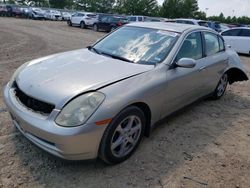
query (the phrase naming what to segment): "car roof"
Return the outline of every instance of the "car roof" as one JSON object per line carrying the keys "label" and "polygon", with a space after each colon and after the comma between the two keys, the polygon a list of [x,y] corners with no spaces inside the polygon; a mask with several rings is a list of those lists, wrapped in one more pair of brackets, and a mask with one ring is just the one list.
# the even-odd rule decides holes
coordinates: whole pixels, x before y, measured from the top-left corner
{"label": "car roof", "polygon": [[212,29],[200,26],[195,25],[183,24],[178,23],[160,22],[135,22],[127,24],[129,26],[143,27],[155,29],[166,30],[175,32],[182,33],[187,30],[194,29],[192,30],[199,29],[211,31],[213,31]]}
{"label": "car roof", "polygon": [[80,11],[76,13],[89,14],[94,14],[96,13],[88,12],[83,12]]}

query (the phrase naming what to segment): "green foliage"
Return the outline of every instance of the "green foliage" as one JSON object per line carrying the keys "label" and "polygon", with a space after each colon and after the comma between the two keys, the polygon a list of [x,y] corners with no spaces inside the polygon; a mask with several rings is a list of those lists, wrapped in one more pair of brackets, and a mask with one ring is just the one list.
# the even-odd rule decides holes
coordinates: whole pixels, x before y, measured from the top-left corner
{"label": "green foliage", "polygon": [[50,5],[50,7],[57,8],[63,8],[67,6],[68,6],[69,0],[50,0],[48,1]]}
{"label": "green foliage", "polygon": [[157,0],[121,0],[117,0],[116,2],[116,6],[115,8],[116,12],[123,14],[134,15],[141,15],[150,16],[157,15],[158,13],[159,8],[158,5]]}
{"label": "green foliage", "polygon": [[199,9],[197,0],[165,0],[161,8],[160,12],[163,17],[170,18],[194,18]]}
{"label": "green foliage", "polygon": [[112,12],[113,8],[114,8],[115,0],[75,0],[74,3],[76,9],[79,9],[92,12],[100,12],[105,13]]}
{"label": "green foliage", "polygon": [[250,18],[245,16],[240,17],[236,18],[235,16],[233,17],[227,16],[229,17],[225,18],[222,12],[219,16],[212,16],[207,18],[210,20],[217,21],[222,23],[235,24],[244,24],[249,25],[250,23]]}

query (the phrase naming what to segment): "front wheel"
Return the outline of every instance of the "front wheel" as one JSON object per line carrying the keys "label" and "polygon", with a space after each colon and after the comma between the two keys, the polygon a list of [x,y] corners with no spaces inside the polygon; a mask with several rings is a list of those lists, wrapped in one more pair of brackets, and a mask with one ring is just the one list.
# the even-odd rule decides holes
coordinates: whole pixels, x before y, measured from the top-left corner
{"label": "front wheel", "polygon": [[100,146],[99,151],[99,157],[105,162],[109,164],[116,164],[124,161],[130,157],[136,149],[141,141],[144,133],[145,127],[145,117],[143,112],[138,108],[134,106],[130,106],[118,114],[112,121],[108,126],[104,133]]}
{"label": "front wheel", "polygon": [[69,19],[67,22],[68,26],[72,26],[72,23]]}
{"label": "front wheel", "polygon": [[220,99],[224,94],[226,90],[228,83],[228,75],[226,74],[224,74],[221,78],[213,94],[213,99]]}

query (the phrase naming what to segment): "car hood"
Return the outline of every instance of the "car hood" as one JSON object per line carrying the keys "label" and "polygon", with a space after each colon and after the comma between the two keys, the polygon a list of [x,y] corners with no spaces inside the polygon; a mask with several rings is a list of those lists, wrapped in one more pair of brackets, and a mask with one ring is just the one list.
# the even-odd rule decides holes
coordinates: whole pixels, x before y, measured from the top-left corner
{"label": "car hood", "polygon": [[16,81],[19,88],[26,94],[39,100],[53,104],[58,108],[61,107],[71,99],[80,94],[88,91],[97,90],[97,89],[113,83],[127,78],[153,69],[154,65],[142,65],[130,63],[93,53],[87,49],[73,51],[57,54],[34,60],[28,63],[20,71],[16,77]]}

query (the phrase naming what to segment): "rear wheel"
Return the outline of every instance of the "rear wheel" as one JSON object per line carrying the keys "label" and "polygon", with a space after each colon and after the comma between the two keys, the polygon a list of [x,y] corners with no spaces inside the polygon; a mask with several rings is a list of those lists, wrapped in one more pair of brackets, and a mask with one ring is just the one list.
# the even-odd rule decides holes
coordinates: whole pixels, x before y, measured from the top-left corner
{"label": "rear wheel", "polygon": [[228,83],[228,75],[226,74],[224,74],[221,78],[213,94],[213,99],[220,99],[224,94],[226,90]]}
{"label": "rear wheel", "polygon": [[112,121],[108,126],[104,133],[100,146],[99,153],[99,157],[105,162],[109,164],[116,164],[124,161],[131,156],[138,146],[143,136],[145,128],[145,117],[143,112],[138,108],[134,106],[130,106],[118,114]]}
{"label": "rear wheel", "polygon": [[95,25],[94,23],[93,28],[94,31],[99,31],[99,29],[96,23]]}
{"label": "rear wheel", "polygon": [[84,29],[86,27],[84,22],[82,21],[80,24],[81,29]]}

